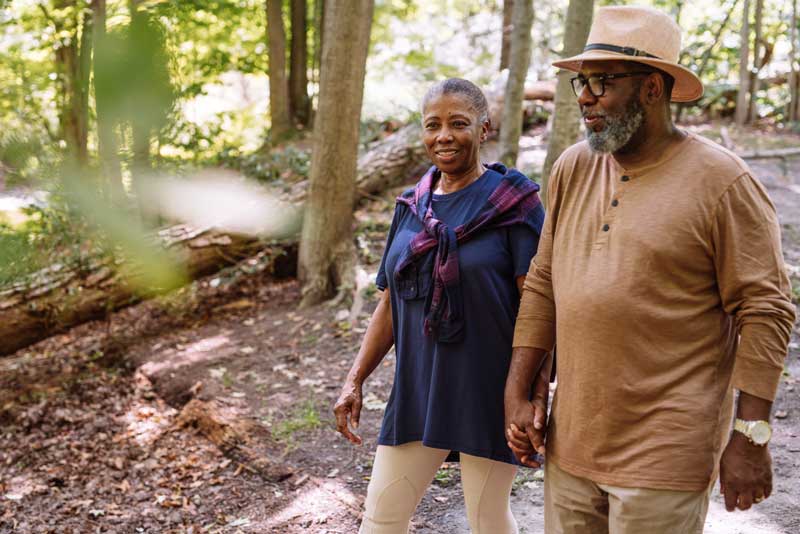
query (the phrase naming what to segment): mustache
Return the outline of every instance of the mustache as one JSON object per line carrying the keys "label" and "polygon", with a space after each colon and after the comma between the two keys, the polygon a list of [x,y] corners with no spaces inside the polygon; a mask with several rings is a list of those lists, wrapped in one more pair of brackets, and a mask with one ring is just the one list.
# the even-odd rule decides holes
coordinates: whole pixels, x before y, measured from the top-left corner
{"label": "mustache", "polygon": [[581,110],[582,117],[585,118],[590,117],[605,118],[607,115],[607,113],[599,112],[595,112],[588,110]]}

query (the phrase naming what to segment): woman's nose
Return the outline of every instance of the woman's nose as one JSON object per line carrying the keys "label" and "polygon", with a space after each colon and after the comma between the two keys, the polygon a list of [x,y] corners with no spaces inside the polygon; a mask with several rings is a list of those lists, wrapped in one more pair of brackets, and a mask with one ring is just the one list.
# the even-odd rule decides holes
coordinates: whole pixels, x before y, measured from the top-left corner
{"label": "woman's nose", "polygon": [[439,132],[437,137],[437,141],[441,143],[446,143],[452,141],[453,137],[452,133],[449,127],[443,126]]}

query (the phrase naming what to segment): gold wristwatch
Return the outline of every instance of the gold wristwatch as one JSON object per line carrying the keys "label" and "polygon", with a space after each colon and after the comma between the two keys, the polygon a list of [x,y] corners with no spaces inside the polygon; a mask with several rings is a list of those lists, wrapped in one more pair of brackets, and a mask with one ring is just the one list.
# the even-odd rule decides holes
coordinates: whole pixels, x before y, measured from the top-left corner
{"label": "gold wristwatch", "polygon": [[734,430],[739,432],[746,436],[751,443],[760,446],[766,445],[770,440],[772,433],[771,427],[768,421],[762,420],[746,420],[735,418]]}

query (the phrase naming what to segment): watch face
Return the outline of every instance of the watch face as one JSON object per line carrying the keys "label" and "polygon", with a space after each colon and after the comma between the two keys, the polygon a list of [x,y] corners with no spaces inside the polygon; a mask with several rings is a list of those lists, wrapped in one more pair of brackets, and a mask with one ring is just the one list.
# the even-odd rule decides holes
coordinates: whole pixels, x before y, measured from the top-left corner
{"label": "watch face", "polygon": [[751,438],[754,443],[758,445],[763,445],[767,443],[770,439],[771,435],[771,430],[767,422],[762,421],[758,421],[752,426],[751,433]]}

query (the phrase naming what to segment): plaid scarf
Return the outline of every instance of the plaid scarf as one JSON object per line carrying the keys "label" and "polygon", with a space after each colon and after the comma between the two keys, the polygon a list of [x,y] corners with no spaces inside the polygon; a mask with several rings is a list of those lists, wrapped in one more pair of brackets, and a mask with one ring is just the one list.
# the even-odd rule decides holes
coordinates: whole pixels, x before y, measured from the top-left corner
{"label": "plaid scarf", "polygon": [[398,203],[406,205],[422,224],[423,229],[412,238],[408,247],[401,253],[394,271],[394,278],[401,298],[412,299],[426,295],[425,314],[423,328],[426,335],[434,337],[438,342],[451,343],[461,341],[464,335],[464,320],[458,258],[458,243],[464,243],[481,231],[524,223],[533,224],[534,209],[541,203],[538,194],[539,186],[522,174],[499,163],[494,163],[486,167],[504,175],[502,180],[473,219],[454,228],[449,227],[435,217],[432,200],[434,186],[442,174],[435,166],[431,167],[412,191],[408,191],[396,199]]}

